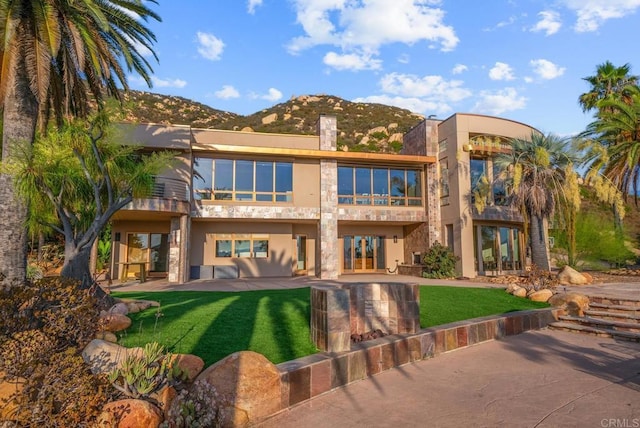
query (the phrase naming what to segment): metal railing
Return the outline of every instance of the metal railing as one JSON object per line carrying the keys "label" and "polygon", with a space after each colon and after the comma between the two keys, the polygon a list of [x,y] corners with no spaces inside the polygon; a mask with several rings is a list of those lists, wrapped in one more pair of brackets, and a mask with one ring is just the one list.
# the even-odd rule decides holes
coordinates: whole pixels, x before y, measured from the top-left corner
{"label": "metal railing", "polygon": [[191,193],[190,191],[188,182],[179,179],[161,176],[155,176],[154,186],[150,196],[154,198],[172,199],[189,202]]}

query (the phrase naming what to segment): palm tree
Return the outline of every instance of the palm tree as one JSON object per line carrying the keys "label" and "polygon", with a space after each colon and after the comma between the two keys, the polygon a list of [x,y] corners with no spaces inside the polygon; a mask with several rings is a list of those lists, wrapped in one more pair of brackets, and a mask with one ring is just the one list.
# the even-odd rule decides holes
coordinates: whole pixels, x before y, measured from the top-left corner
{"label": "palm tree", "polygon": [[629,102],[613,99],[600,102],[601,107],[595,121],[589,124],[585,132],[580,135],[586,139],[582,146],[586,151],[583,164],[587,165],[590,173],[600,173],[613,183],[616,188],[626,196],[630,193],[634,194],[637,202],[638,189],[640,178],[640,88],[635,87],[630,90]]}
{"label": "palm tree", "polygon": [[638,76],[630,75],[631,67],[628,63],[619,67],[614,66],[611,62],[607,61],[597,66],[596,71],[596,75],[582,78],[591,85],[590,91],[580,95],[579,102],[584,112],[598,108],[601,101],[615,98],[628,101],[629,97],[629,87],[638,84]]}
{"label": "palm tree", "polygon": [[[65,114],[86,114],[88,101],[92,96],[100,105],[105,96],[121,97],[118,86],[128,89],[125,71],[135,71],[150,84],[150,64],[141,53],[141,46],[150,51],[156,36],[143,24],[151,18],[160,21],[159,17],[140,0],[0,0],[0,105],[3,109],[3,125],[2,160],[10,159],[21,141],[33,142],[39,117],[45,118],[52,108],[60,124]],[[25,279],[27,237],[24,225],[27,209],[16,196],[11,175],[0,173],[0,249],[0,284],[22,283]]]}
{"label": "palm tree", "polygon": [[512,206],[523,207],[530,222],[530,239],[532,263],[544,270],[550,270],[548,238],[548,223],[561,199],[565,197],[563,190],[566,168],[573,164],[575,159],[569,147],[569,141],[551,134],[545,135],[533,132],[528,139],[512,139],[512,149],[511,153],[500,154],[493,160],[499,167],[512,172],[512,191],[510,198]]}

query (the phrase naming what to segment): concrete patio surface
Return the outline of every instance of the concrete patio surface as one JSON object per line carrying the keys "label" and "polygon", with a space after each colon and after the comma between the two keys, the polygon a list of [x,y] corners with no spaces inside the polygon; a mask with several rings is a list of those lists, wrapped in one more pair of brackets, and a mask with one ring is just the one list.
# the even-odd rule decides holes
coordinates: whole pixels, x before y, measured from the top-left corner
{"label": "concrete patio surface", "polygon": [[640,344],[556,331],[544,330],[526,333],[444,354],[432,359],[406,365],[332,391],[280,413],[258,426],[262,428],[306,427],[310,428],[401,427],[634,427],[640,426]]}

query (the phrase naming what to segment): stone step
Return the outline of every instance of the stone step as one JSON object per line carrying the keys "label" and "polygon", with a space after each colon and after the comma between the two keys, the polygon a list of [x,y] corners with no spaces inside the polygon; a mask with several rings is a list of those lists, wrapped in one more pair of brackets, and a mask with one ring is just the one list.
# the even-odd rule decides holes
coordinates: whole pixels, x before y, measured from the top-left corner
{"label": "stone step", "polygon": [[607,337],[636,342],[640,342],[640,333],[636,333],[624,331],[618,331],[614,330],[583,325],[571,322],[560,321],[551,323],[547,326],[551,329],[594,335],[601,337]]}
{"label": "stone step", "polygon": [[584,311],[585,316],[600,318],[603,319],[608,319],[626,322],[634,322],[640,324],[640,314],[627,313],[623,312],[617,312],[601,311],[589,309]]}
{"label": "stone step", "polygon": [[625,322],[609,320],[591,317],[580,317],[565,315],[557,317],[559,320],[564,321],[578,323],[584,325],[588,325],[600,328],[600,327],[619,331],[628,331],[640,333],[640,324],[632,322]]}
{"label": "stone step", "polygon": [[636,299],[621,298],[617,298],[601,296],[589,296],[590,302],[595,303],[610,305],[619,306],[629,306],[634,307],[640,311],[640,300]]}
{"label": "stone step", "polygon": [[640,307],[637,307],[629,305],[618,305],[602,303],[595,302],[591,301],[589,304],[589,309],[596,309],[600,311],[606,311],[614,313],[629,313],[637,315],[640,315]]}

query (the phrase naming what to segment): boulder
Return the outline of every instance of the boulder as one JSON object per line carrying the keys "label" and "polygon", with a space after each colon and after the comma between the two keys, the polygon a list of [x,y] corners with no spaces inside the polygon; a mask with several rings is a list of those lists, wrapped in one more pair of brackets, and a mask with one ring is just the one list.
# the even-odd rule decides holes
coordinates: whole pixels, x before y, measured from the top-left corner
{"label": "boulder", "polygon": [[269,124],[277,120],[278,118],[278,114],[276,113],[272,113],[262,118],[262,124]]}
{"label": "boulder", "polygon": [[512,293],[518,288],[523,288],[518,285],[513,283],[509,283],[505,291],[510,294],[514,294]]}
{"label": "boulder", "polygon": [[134,399],[124,399],[108,403],[104,406],[102,412],[97,421],[96,426],[104,426],[122,428],[157,428],[163,421],[163,415],[161,410],[156,406],[147,401]]}
{"label": "boulder", "polygon": [[97,333],[95,338],[98,339],[113,343],[117,343],[118,340],[116,335],[114,333],[107,331],[101,331]]}
{"label": "boulder", "polygon": [[584,285],[588,283],[587,279],[584,275],[567,265],[568,266],[564,266],[558,274],[558,279],[560,284],[569,285]]}
{"label": "boulder", "polygon": [[111,307],[108,311],[109,314],[115,314],[124,315],[126,316],[129,312],[128,306],[124,303],[117,303]]}
{"label": "boulder", "polygon": [[186,376],[186,377],[189,382],[193,382],[196,378],[202,371],[204,367],[204,361],[199,357],[194,355],[188,354],[173,354],[171,359],[173,364],[177,364]]}
{"label": "boulder", "polygon": [[582,274],[585,278],[587,280],[587,284],[589,284],[593,283],[593,276],[590,274],[586,272],[582,272]]}
{"label": "boulder", "polygon": [[552,296],[548,301],[551,306],[563,308],[571,315],[576,316],[584,316],[584,310],[588,309],[589,305],[589,299],[587,296],[577,293],[559,293]]}
{"label": "boulder", "polygon": [[165,386],[158,393],[151,394],[151,398],[155,399],[157,402],[159,407],[162,411],[165,419],[166,419],[168,415],[168,411],[171,405],[178,395],[178,393],[174,387],[170,386]]}
{"label": "boulder", "polygon": [[125,315],[117,314],[107,314],[100,316],[99,321],[101,329],[106,331],[115,332],[125,330],[131,326],[132,322],[130,318]]}
{"label": "boulder", "polygon": [[552,297],[553,293],[551,290],[547,289],[543,289],[541,290],[535,291],[529,294],[528,297],[531,301],[540,302],[546,302]]}
{"label": "boulder", "polygon": [[223,425],[238,427],[256,423],[281,409],[281,385],[280,374],[276,366],[260,354],[250,351],[243,351],[232,354],[204,370],[195,381],[205,381],[215,388],[223,400],[219,401],[223,403],[224,419]]}
{"label": "boulder", "polygon": [[522,287],[516,286],[511,294],[517,297],[525,298],[527,295],[527,291],[526,289]]}
{"label": "boulder", "polygon": [[121,366],[127,355],[131,353],[142,353],[142,348],[127,348],[104,340],[94,339],[83,349],[82,356],[85,362],[90,366],[91,370],[94,374],[103,373],[108,373]]}

